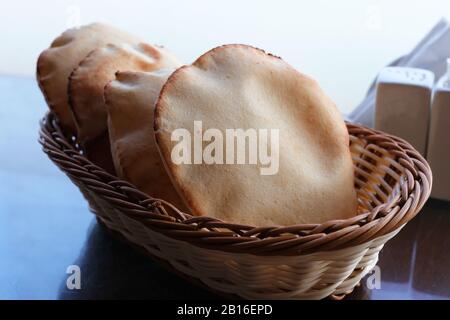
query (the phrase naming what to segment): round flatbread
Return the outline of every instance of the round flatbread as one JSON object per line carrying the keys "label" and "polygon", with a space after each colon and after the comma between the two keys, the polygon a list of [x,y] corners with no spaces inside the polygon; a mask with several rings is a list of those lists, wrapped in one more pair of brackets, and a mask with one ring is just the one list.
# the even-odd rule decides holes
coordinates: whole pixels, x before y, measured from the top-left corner
{"label": "round flatbread", "polygon": [[154,137],[153,124],[154,107],[161,88],[172,71],[167,69],[154,72],[118,72],[116,78],[105,87],[105,98],[108,114],[108,128],[111,145],[111,151],[115,168],[119,177],[130,182],[142,191],[153,197],[168,201],[183,211],[187,211],[186,206],[175,190],[166,172],[158,151]]}
{"label": "round flatbread", "polygon": [[68,104],[68,78],[72,72],[86,56],[90,52],[95,49],[110,44],[116,44],[125,43],[136,44],[142,41],[141,40],[127,33],[110,26],[98,23],[95,23],[77,28],[69,29],[53,41],[50,47],[41,53],[38,59],[36,76],[40,87],[50,108],[56,115],[65,130],[68,130],[71,134],[76,134],[76,125],[71,111]]}
{"label": "round flatbread", "polygon": [[[334,103],[328,98],[314,80],[300,73],[279,58],[252,47],[241,45],[226,45],[212,50],[204,54],[191,65],[180,68],[169,77],[161,92],[155,111],[155,133],[158,146],[174,185],[181,193],[193,214],[215,217],[225,221],[260,226],[281,225],[285,226],[303,223],[320,223],[331,220],[348,218],[356,214],[357,202],[354,186],[353,165],[349,148],[349,136],[344,122]],[[244,162],[236,160],[242,155],[236,140],[226,138],[228,129],[232,133],[240,128],[248,132],[248,145],[244,149]],[[186,130],[190,135],[190,153],[186,152]],[[257,149],[255,164],[250,161],[255,154]],[[204,141],[195,144],[199,136]]]}
{"label": "round flatbread", "polygon": [[124,43],[122,44],[111,44],[95,49],[90,53],[86,57],[72,73],[69,79],[69,104],[72,110],[77,127],[78,137],[81,142],[86,141],[96,138],[106,131],[107,127],[107,115],[106,108],[103,97],[104,88],[107,83],[115,78],[116,71],[152,71],[163,68],[176,68],[181,65],[174,56],[164,48],[142,43],[136,45]]}

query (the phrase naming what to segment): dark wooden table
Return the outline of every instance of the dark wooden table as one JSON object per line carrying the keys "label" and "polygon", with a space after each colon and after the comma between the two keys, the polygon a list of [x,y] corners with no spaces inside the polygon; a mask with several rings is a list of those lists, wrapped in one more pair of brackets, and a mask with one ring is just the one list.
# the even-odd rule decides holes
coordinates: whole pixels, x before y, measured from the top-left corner
{"label": "dark wooden table", "polygon": [[[198,288],[172,274],[152,261],[130,249],[127,245],[110,236],[89,211],[86,203],[77,189],[62,172],[58,170],[42,152],[37,141],[39,120],[46,110],[45,104],[33,79],[8,76],[0,76],[0,299],[104,299],[110,298],[175,299],[216,298],[213,294]],[[450,203],[430,199],[420,214],[382,249],[378,265],[381,272],[381,289],[368,290],[365,279],[348,299],[450,299]],[[71,265],[78,265],[81,269],[81,290],[70,290],[66,288],[67,268]]]}

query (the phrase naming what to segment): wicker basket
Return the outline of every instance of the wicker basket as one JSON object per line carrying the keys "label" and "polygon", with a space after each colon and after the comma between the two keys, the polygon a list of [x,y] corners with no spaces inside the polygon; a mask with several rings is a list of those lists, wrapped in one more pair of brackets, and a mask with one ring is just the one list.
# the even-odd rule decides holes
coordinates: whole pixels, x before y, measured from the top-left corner
{"label": "wicker basket", "polygon": [[399,232],[402,227],[418,213],[429,196],[432,182],[431,170],[422,156],[403,140],[389,135],[356,125],[347,124],[351,139],[351,147],[355,170],[355,184],[358,194],[360,214],[350,219],[331,221],[321,224],[308,224],[285,227],[255,227],[228,223],[208,217],[194,217],[179,211],[167,202],[151,198],[138,190],[129,183],[118,179],[93,164],[83,156],[73,139],[66,138],[50,112],[41,122],[40,141],[44,151],[50,158],[79,188],[89,203],[91,209],[105,225],[145,251],[149,255],[165,262],[181,274],[205,285],[215,291],[251,299],[319,299],[327,297],[339,298],[348,294],[377,263],[379,252],[385,243]]}

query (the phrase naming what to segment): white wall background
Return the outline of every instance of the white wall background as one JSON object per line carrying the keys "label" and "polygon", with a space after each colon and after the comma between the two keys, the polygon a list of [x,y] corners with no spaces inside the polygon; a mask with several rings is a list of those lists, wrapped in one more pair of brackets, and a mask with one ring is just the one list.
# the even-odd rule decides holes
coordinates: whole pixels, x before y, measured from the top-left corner
{"label": "white wall background", "polygon": [[344,112],[350,111],[364,95],[369,84],[379,69],[401,54],[408,52],[431,27],[443,16],[450,17],[450,1],[446,0],[346,0],[340,1],[326,0],[304,1],[269,0],[228,0],[216,1],[198,0],[180,1],[170,0],[148,1],[126,0],[88,0],[56,1],[46,0],[30,1],[16,0],[10,1],[2,0],[0,4],[0,73],[14,74],[30,76],[34,74],[35,61],[40,51],[47,47],[52,40],[67,27],[79,23],[84,24],[96,21],[107,22],[139,35],[152,43],[163,44],[174,52],[187,63],[192,61],[203,52],[217,45],[228,43],[245,43],[259,47],[282,57],[296,68],[316,78]]}

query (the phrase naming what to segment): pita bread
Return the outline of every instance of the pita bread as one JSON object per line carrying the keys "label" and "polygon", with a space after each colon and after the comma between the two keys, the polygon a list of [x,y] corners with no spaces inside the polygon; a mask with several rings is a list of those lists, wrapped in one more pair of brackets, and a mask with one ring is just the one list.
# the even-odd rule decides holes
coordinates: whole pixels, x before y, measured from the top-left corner
{"label": "pita bread", "polygon": [[116,71],[151,71],[163,68],[177,68],[180,64],[174,56],[163,48],[143,43],[136,45],[132,45],[124,43],[115,45],[111,44],[96,49],[89,53],[80,64],[72,73],[69,80],[69,104],[72,110],[77,125],[78,137],[81,141],[87,141],[95,138],[102,134],[107,128],[107,116],[106,107],[103,98],[104,87],[110,81],[114,79]]}
{"label": "pita bread", "polygon": [[86,56],[88,53],[97,48],[109,44],[129,43],[136,44],[142,41],[122,31],[107,25],[96,23],[77,28],[71,29],[66,31],[52,42],[50,48],[42,52],[38,59],[37,66],[37,79],[40,87],[50,108],[56,115],[64,128],[74,134],[76,134],[76,125],[71,111],[68,104],[68,97],[67,93],[68,79],[72,72]]}
{"label": "pita bread", "polygon": [[154,137],[153,124],[154,107],[161,88],[167,78],[173,70],[162,70],[154,73],[142,72],[118,72],[115,80],[110,82],[105,88],[105,97],[108,113],[108,129],[110,137],[112,157],[118,176],[134,184],[137,188],[153,197],[169,201],[181,210],[186,211],[185,205],[175,190],[166,172],[159,154]]}
{"label": "pita bread", "polygon": [[[155,111],[155,132],[157,144],[175,186],[182,194],[193,214],[215,217],[225,221],[260,226],[281,225],[285,226],[302,223],[320,223],[330,220],[348,218],[356,214],[357,202],[354,187],[353,165],[349,148],[349,136],[344,122],[334,103],[328,98],[314,80],[298,72],[279,58],[268,54],[261,50],[243,45],[226,45],[209,51],[196,60],[192,65],[180,68],[169,77],[161,92]],[[273,175],[260,175],[261,161],[258,165],[190,164],[176,165],[171,159],[172,148],[179,142],[170,141],[173,130],[184,128],[193,133],[193,121],[202,121],[203,132],[212,127],[224,132],[228,129],[279,129],[279,171]]]}

